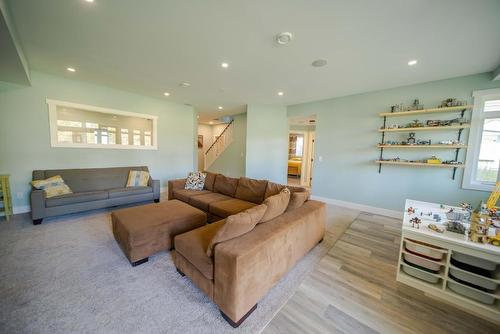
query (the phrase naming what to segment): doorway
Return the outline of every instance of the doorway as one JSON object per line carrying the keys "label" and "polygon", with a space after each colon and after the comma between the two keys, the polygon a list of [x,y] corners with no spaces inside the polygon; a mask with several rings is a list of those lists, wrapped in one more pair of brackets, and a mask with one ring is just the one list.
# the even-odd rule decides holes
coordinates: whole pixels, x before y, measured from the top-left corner
{"label": "doorway", "polygon": [[316,120],[315,116],[310,116],[306,117],[295,117],[289,119],[289,135],[287,179],[288,179],[288,185],[295,186],[300,186],[310,188],[312,185],[314,160],[315,140],[315,132]]}

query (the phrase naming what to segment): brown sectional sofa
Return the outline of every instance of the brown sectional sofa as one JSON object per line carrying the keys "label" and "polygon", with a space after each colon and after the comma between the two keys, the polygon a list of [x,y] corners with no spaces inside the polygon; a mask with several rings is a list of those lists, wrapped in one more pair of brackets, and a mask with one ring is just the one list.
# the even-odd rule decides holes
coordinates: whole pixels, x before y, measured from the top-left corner
{"label": "brown sectional sofa", "polygon": [[[178,199],[206,212],[213,223],[175,237],[175,249],[174,262],[181,275],[187,275],[199,288],[217,304],[223,317],[234,327],[239,326],[256,307],[259,300],[305,255],[323,239],[325,232],[326,212],[324,203],[312,200],[307,201],[299,207],[289,210],[269,221],[257,225],[250,232],[215,245],[212,256],[207,256],[207,249],[212,239],[225,223],[225,218],[262,203],[266,198],[278,194],[285,186],[262,180],[254,180],[246,178],[237,179],[208,173],[204,191],[184,190],[185,179],[169,181],[168,185],[169,199]],[[304,192],[304,188],[288,187],[292,192]]]}

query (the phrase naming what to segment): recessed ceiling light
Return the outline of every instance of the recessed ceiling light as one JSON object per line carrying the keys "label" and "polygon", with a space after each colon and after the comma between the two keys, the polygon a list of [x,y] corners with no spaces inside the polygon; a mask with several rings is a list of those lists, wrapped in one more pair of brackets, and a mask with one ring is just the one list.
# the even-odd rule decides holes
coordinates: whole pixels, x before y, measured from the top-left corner
{"label": "recessed ceiling light", "polygon": [[284,92],[280,91],[277,93],[277,95],[282,96],[284,95]]}
{"label": "recessed ceiling light", "polygon": [[223,110],[223,107],[222,106],[218,106],[219,111],[220,110]]}
{"label": "recessed ceiling light", "polygon": [[411,66],[413,66],[417,64],[417,60],[410,60],[409,62],[408,60],[408,65]]}
{"label": "recessed ceiling light", "polygon": [[187,82],[184,82],[180,83],[180,86],[183,87],[190,87],[191,85],[191,84]]}
{"label": "recessed ceiling light", "polygon": [[209,124],[212,125],[213,123],[213,121],[210,121]]}
{"label": "recessed ceiling light", "polygon": [[293,37],[292,33],[288,32],[283,32],[276,35],[276,42],[281,45],[284,45],[289,43],[293,38]]}
{"label": "recessed ceiling light", "polygon": [[85,1],[90,3],[94,2],[94,0],[85,0]]}
{"label": "recessed ceiling light", "polygon": [[67,71],[72,72],[76,72],[76,69],[71,67],[69,67],[68,66]]}
{"label": "recessed ceiling light", "polygon": [[201,116],[197,115],[197,119],[199,119],[199,117]]}
{"label": "recessed ceiling light", "polygon": [[221,62],[221,67],[224,68],[228,68],[229,66],[229,64],[225,62],[223,62],[222,64]]}
{"label": "recessed ceiling light", "polygon": [[170,96],[170,93],[169,92],[165,92],[164,95],[166,96]]}
{"label": "recessed ceiling light", "polygon": [[314,61],[313,61],[311,65],[314,67],[322,67],[326,65],[327,65],[327,60],[323,59],[318,59]]}

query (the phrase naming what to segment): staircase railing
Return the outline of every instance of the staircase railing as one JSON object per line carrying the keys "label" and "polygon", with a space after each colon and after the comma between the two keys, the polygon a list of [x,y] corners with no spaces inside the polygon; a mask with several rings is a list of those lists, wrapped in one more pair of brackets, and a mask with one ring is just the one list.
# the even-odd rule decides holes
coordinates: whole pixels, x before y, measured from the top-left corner
{"label": "staircase railing", "polygon": [[231,143],[233,139],[234,120],[232,120],[224,129],[221,133],[213,143],[204,154],[204,169],[207,170],[217,159],[225,150]]}

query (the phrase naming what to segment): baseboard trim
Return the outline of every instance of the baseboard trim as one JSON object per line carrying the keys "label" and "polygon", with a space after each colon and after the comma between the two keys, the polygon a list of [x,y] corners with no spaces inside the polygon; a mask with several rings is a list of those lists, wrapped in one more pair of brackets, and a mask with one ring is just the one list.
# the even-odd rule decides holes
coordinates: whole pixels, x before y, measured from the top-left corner
{"label": "baseboard trim", "polygon": [[318,196],[313,195],[311,198],[317,200],[322,201],[328,204],[345,207],[351,209],[367,212],[375,214],[394,218],[401,219],[403,218],[403,212],[376,207],[357,203],[345,201],[329,198]]}

